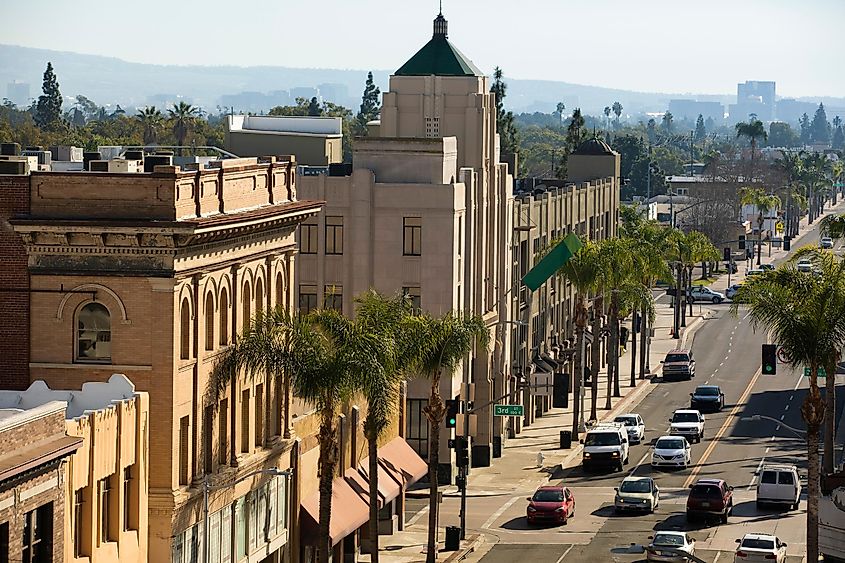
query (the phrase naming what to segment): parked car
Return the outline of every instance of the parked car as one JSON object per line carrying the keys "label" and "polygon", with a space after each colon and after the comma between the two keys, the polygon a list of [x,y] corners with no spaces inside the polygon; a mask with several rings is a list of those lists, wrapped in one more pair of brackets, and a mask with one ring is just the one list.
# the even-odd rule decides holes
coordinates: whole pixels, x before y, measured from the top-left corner
{"label": "parked car", "polygon": [[679,563],[684,563],[689,560],[685,554],[691,555],[695,555],[695,540],[685,532],[673,531],[661,531],[652,536],[648,537],[651,541],[646,548],[647,560],[652,561]]}
{"label": "parked car", "polygon": [[702,385],[697,387],[690,395],[690,408],[702,411],[709,410],[715,412],[721,411],[724,406],[724,394],[718,385]]}
{"label": "parked car", "polygon": [[782,542],[775,536],[767,534],[747,533],[742,538],[735,541],[739,544],[735,553],[734,562],[767,563],[773,561],[776,563],[784,563],[786,560],[786,550],[787,544]]}
{"label": "parked car", "polygon": [[717,516],[723,524],[727,523],[733,507],[732,497],[733,487],[729,486],[723,479],[699,479],[697,483],[691,486],[686,505],[686,512],[687,520],[691,523],[699,519],[703,519],[712,516]]}
{"label": "parked car", "polygon": [[813,266],[811,260],[805,258],[798,261],[796,265],[797,270],[801,272],[812,272]]}
{"label": "parked car", "polygon": [[616,493],[614,503],[615,511],[620,512],[627,510],[630,511],[640,511],[653,512],[659,506],[659,489],[655,481],[650,477],[643,477],[629,476],[624,479],[619,487],[615,488]]}
{"label": "parked car", "polygon": [[759,269],[765,272],[769,271],[773,271],[777,268],[772,264],[763,264],[759,266]]}
{"label": "parked car", "polygon": [[575,498],[569,487],[559,486],[544,486],[537,489],[533,496],[526,498],[529,502],[526,511],[527,522],[531,524],[541,521],[547,521],[555,523],[566,524],[569,518],[575,516]]}
{"label": "parked car", "polygon": [[684,436],[662,436],[655,443],[652,452],[651,465],[654,467],[673,467],[686,469],[691,462],[691,448],[690,444]]}
{"label": "parked car", "polygon": [[743,283],[740,283],[732,285],[726,289],[725,294],[727,298],[733,300],[739,290],[743,285]]}
{"label": "parked car", "polygon": [[704,301],[711,302],[715,304],[721,303],[725,299],[725,295],[719,292],[714,291],[705,286],[693,286],[689,292],[687,298],[689,302]]}
{"label": "parked car", "polygon": [[618,423],[602,423],[588,430],[583,440],[582,464],[585,470],[600,467],[610,467],[618,471],[623,471],[623,465],[628,463],[629,452],[628,435],[625,425]]}
{"label": "parked car", "polygon": [[641,416],[635,413],[628,413],[614,417],[614,422],[620,423],[624,424],[628,434],[629,443],[639,443],[644,439],[645,427],[644,422]]}
{"label": "parked car", "polygon": [[828,237],[822,237],[820,240],[820,248],[825,249],[831,249],[835,246],[834,245],[832,238]]}
{"label": "parked car", "polygon": [[699,443],[704,436],[704,428],[705,418],[698,410],[688,409],[677,409],[669,420],[670,424],[670,435],[677,436],[683,436],[689,441],[692,439]]}
{"label": "parked car", "polygon": [[751,277],[757,275],[764,274],[766,270],[760,269],[751,269],[746,272],[746,278]]}
{"label": "parked car", "polygon": [[661,362],[663,365],[662,373],[664,382],[673,378],[686,379],[688,380],[695,376],[695,360],[691,350],[681,349],[677,349],[667,353],[666,357]]}
{"label": "parked car", "polygon": [[786,504],[794,510],[798,509],[801,492],[801,486],[797,468],[793,465],[764,465],[760,470],[756,493],[756,505],[760,507],[767,504]]}

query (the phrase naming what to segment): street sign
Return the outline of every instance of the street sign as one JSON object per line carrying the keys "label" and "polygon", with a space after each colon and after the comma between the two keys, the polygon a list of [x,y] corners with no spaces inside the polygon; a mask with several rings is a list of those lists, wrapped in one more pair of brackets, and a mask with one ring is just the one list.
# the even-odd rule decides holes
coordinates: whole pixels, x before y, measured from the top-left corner
{"label": "street sign", "polygon": [[524,416],[524,405],[494,405],[494,416]]}
{"label": "street sign", "polygon": [[532,387],[538,387],[553,386],[553,374],[546,372],[538,372],[530,375],[530,381]]}
{"label": "street sign", "polygon": [[[820,367],[817,370],[817,377],[826,377],[826,372],[824,368]],[[803,376],[805,377],[809,377],[810,375],[810,368],[805,366],[803,372]]]}

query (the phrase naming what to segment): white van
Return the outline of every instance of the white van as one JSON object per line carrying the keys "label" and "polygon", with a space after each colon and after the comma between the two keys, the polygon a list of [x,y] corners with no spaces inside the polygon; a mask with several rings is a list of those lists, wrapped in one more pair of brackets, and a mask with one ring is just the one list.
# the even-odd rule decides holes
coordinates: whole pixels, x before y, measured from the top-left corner
{"label": "white van", "polygon": [[583,444],[582,463],[585,470],[594,467],[611,467],[618,471],[622,471],[623,465],[628,463],[629,449],[628,433],[625,424],[612,422],[613,423],[602,423],[588,430],[585,437],[581,440]]}
{"label": "white van", "polygon": [[787,504],[794,510],[798,508],[801,492],[801,485],[796,465],[763,465],[759,473],[756,496],[756,505],[760,507],[767,504]]}

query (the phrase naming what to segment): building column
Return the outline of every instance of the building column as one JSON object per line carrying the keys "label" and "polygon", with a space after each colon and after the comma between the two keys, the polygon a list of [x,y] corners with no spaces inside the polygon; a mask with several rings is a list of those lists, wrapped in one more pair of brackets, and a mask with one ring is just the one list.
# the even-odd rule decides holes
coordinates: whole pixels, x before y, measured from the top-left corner
{"label": "building column", "polygon": [[[471,466],[476,467],[489,467],[492,454],[492,409],[490,405],[476,411],[477,431],[472,443],[471,456]],[[494,386],[490,376],[491,369],[496,370],[491,365],[491,356],[486,353],[473,359],[473,372],[475,376],[475,397],[474,404],[483,405],[494,399],[493,390]]]}

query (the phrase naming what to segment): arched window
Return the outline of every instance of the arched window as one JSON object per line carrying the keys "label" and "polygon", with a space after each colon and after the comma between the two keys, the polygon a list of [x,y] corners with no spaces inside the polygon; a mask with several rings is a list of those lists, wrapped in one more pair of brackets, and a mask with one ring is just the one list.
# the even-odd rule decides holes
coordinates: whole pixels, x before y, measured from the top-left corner
{"label": "arched window", "polygon": [[256,314],[262,313],[264,306],[263,283],[261,279],[257,279],[255,288]]}
{"label": "arched window", "polygon": [[251,315],[251,290],[248,282],[244,284],[242,300],[242,311],[243,315],[242,320],[242,327],[245,331],[250,325]]}
{"label": "arched window", "polygon": [[228,327],[229,321],[228,317],[229,307],[227,290],[224,287],[221,292],[220,301],[220,336],[219,343],[224,346],[228,344]]}
{"label": "arched window", "polygon": [[110,313],[104,305],[95,302],[87,304],[80,309],[77,316],[76,359],[81,362],[90,362],[107,363],[111,361],[110,344],[111,340],[110,333]]}
{"label": "arched window", "polygon": [[186,298],[182,300],[180,315],[180,355],[181,359],[190,359],[191,353],[191,336],[190,332],[191,324],[191,313],[188,299]]}
{"label": "arched window", "polygon": [[276,277],[276,294],[275,307],[284,307],[284,289],[283,276],[281,272],[279,272]]}
{"label": "arched window", "polygon": [[210,291],[206,296],[205,305],[205,349],[209,351],[214,349],[214,299],[213,295]]}

